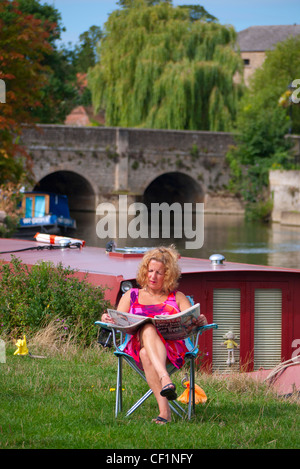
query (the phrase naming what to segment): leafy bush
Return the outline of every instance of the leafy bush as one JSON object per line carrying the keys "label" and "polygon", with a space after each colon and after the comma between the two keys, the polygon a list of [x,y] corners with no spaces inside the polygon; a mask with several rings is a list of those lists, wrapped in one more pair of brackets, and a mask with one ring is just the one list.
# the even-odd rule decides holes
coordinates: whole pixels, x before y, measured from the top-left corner
{"label": "leafy bush", "polygon": [[[269,171],[276,168],[295,169],[296,165],[291,152],[291,141],[285,137],[288,130],[289,122],[284,110],[278,106],[266,110],[252,104],[247,105],[242,101],[237,120],[237,130],[235,136],[236,146],[232,146],[229,150],[226,156],[231,172],[231,176],[228,187],[230,191],[238,195],[245,201],[246,211],[246,216],[250,215],[250,218],[259,218],[267,221],[270,217],[272,209],[272,205],[268,189],[269,181]],[[264,207],[262,211],[262,218],[256,208],[257,203]]]}
{"label": "leafy bush", "polygon": [[[268,189],[268,177],[270,169],[298,169],[293,153],[291,140],[285,137],[290,132],[296,133],[300,130],[300,106],[288,99],[292,91],[291,85],[295,78],[299,76],[300,68],[299,54],[300,38],[290,38],[277,44],[275,49],[267,52],[265,62],[254,73],[244,94],[239,103],[235,125],[236,136],[235,134],[236,147],[229,150],[227,158],[231,171],[231,178],[229,189],[242,197],[246,204],[246,212],[252,217],[261,217],[266,220],[271,207],[270,195]],[[256,203],[260,206],[258,210]]]}
{"label": "leafy bush", "polygon": [[48,262],[42,262],[35,265],[30,268],[22,263],[17,257],[13,256],[10,264],[1,264],[0,269],[1,284],[0,295],[0,332],[4,331],[9,334],[17,334],[35,332],[57,318],[63,323],[63,329],[66,336],[70,334],[86,344],[90,344],[97,332],[93,322],[98,319],[108,306],[108,302],[104,298],[104,292],[102,288],[93,286],[85,280],[80,280],[74,276],[75,271],[69,268],[64,268],[60,263],[57,267]]}
{"label": "leafy bush", "polygon": [[[0,185],[0,210],[5,213],[5,217],[2,223],[0,223],[0,237],[10,237],[16,230],[20,219],[23,215],[23,210],[20,203],[22,198],[21,188],[21,184],[15,184],[10,182],[5,184]],[[0,166],[1,169],[1,163]]]}

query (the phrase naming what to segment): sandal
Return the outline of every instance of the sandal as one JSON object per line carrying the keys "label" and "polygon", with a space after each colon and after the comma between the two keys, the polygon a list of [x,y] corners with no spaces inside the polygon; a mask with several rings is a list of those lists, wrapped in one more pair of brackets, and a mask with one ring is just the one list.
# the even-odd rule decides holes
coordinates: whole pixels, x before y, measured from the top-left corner
{"label": "sandal", "polygon": [[162,417],[158,416],[158,417],[152,420],[152,422],[156,423],[157,424],[163,425],[168,423],[170,422],[166,419]]}
{"label": "sandal", "polygon": [[175,400],[177,397],[176,388],[175,384],[171,383],[169,383],[163,387],[160,393],[161,396],[165,397],[169,400]]}

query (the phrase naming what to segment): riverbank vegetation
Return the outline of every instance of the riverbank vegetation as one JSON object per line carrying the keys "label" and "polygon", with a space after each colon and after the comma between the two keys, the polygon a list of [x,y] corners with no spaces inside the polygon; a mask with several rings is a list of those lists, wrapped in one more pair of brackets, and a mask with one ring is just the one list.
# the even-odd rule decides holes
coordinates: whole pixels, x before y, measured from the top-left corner
{"label": "riverbank vegetation", "polygon": [[17,225],[18,227],[19,220],[23,213],[23,209],[21,207],[22,194],[21,193],[21,185],[10,182],[6,184],[0,185],[0,237],[9,237],[15,232]]}
{"label": "riverbank vegetation", "polygon": [[78,341],[87,346],[95,340],[97,332],[93,322],[99,319],[108,306],[108,302],[104,298],[104,289],[90,284],[85,279],[81,280],[76,277],[76,272],[59,264],[55,266],[47,262],[41,262],[31,266],[24,265],[17,257],[12,256],[11,262],[0,264],[1,287],[0,292],[0,335],[4,334],[16,338],[24,335],[33,334],[50,324],[56,324],[57,330],[56,340],[64,341],[66,337],[74,342]]}
{"label": "riverbank vegetation", "polygon": [[[278,44],[274,49],[266,53],[266,58],[261,68],[256,70],[249,85],[239,103],[234,133],[236,142],[236,146],[230,149],[227,155],[232,174],[229,189],[240,196],[246,203],[246,215],[250,218],[257,218],[269,221],[272,209],[272,203],[271,196],[268,191],[268,177],[270,169],[300,169],[299,161],[295,161],[291,141],[286,137],[292,133],[300,133],[300,104],[297,103],[298,91],[290,86],[296,77],[300,76],[300,38],[289,38]],[[293,92],[295,99],[291,100]]]}
{"label": "riverbank vegetation", "polygon": [[[147,385],[128,366],[124,366],[124,411],[115,420],[116,359],[110,349],[104,349],[94,343],[88,348],[66,341],[58,347],[53,337],[58,333],[53,322],[33,336],[28,336],[27,346],[34,357],[14,355],[15,347],[8,342],[6,363],[0,363],[0,383],[1,395],[0,418],[0,449],[7,449],[207,449],[299,449],[299,400],[295,398],[277,398],[272,391],[241,374],[224,377],[218,374],[207,375],[197,372],[196,383],[203,388],[208,398],[207,403],[196,406],[196,415],[189,421],[173,416],[172,423],[162,426],[150,422],[157,416],[157,406],[152,396],[135,412],[129,417],[125,416],[127,408],[142,394],[147,391]],[[179,392],[184,392],[180,382],[184,374],[184,370],[177,373],[175,380]]]}
{"label": "riverbank vegetation", "polygon": [[3,0],[0,5],[0,78],[6,84],[6,102],[0,106],[0,184],[14,183],[30,186],[34,183],[30,156],[22,146],[20,138],[23,125],[46,124],[63,124],[68,113],[77,105],[93,106],[96,114],[100,109],[105,117],[105,125],[173,129],[232,131],[237,143],[229,152],[227,157],[232,173],[231,181],[227,189],[241,197],[246,202],[246,216],[269,220],[273,203],[268,192],[268,173],[271,168],[297,169],[286,134],[300,132],[299,84],[292,84],[300,75],[300,38],[290,38],[266,53],[266,59],[261,67],[256,70],[248,88],[242,83],[243,63],[236,46],[237,34],[231,26],[223,25],[200,5],[174,6],[171,1],[135,0],[120,0],[103,27],[94,25],[80,35],[78,44],[61,44],[61,35],[64,30],[63,20],[59,11],[52,5],[42,4],[40,0]]}

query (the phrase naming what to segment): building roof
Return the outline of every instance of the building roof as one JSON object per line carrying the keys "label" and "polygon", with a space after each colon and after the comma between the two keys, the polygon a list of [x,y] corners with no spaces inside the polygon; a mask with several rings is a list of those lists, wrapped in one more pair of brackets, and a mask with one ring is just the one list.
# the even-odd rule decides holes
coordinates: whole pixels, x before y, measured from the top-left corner
{"label": "building roof", "polygon": [[81,105],[74,108],[68,116],[66,116],[65,125],[78,126],[89,126],[93,121],[101,125],[105,125],[105,116],[103,111],[101,111],[96,115],[94,114],[92,106],[83,106]]}
{"label": "building roof", "polygon": [[253,26],[239,32],[238,35],[238,41],[241,52],[252,52],[265,51],[274,48],[277,43],[286,40],[288,37],[300,35],[300,25],[294,24],[296,25],[285,25],[263,26]]}
{"label": "building roof", "polygon": [[72,110],[70,114],[66,117],[65,121],[65,125],[88,126],[90,123],[89,117],[84,107],[85,106],[78,106]]}

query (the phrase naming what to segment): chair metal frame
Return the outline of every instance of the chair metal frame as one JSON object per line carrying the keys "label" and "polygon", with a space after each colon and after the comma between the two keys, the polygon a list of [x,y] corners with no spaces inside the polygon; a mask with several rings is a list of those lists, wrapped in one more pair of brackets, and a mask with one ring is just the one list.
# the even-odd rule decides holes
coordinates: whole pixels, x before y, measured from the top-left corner
{"label": "chair metal frame", "polygon": [[[170,409],[182,419],[185,415],[189,420],[195,413],[195,361],[199,351],[198,342],[200,334],[201,335],[208,330],[218,328],[218,324],[212,323],[198,328],[193,336],[187,338],[185,341],[188,351],[185,355],[185,360],[189,362],[190,369],[189,376],[190,385],[189,394],[189,400],[187,412],[177,401],[169,401]],[[142,379],[147,382],[144,373],[137,365],[132,357],[124,352],[127,343],[131,336],[126,334],[123,341],[123,333],[113,328],[108,324],[100,321],[96,321],[95,324],[108,331],[112,336],[115,349],[114,354],[118,359],[116,394],[115,413],[116,418],[123,408],[122,382],[123,360],[125,360],[132,369],[137,372]],[[131,415],[144,401],[150,397],[153,392],[150,388],[127,412],[126,416]],[[171,376],[178,369],[171,364],[167,366],[168,372]],[[120,333],[120,344],[117,343],[117,333]]]}

